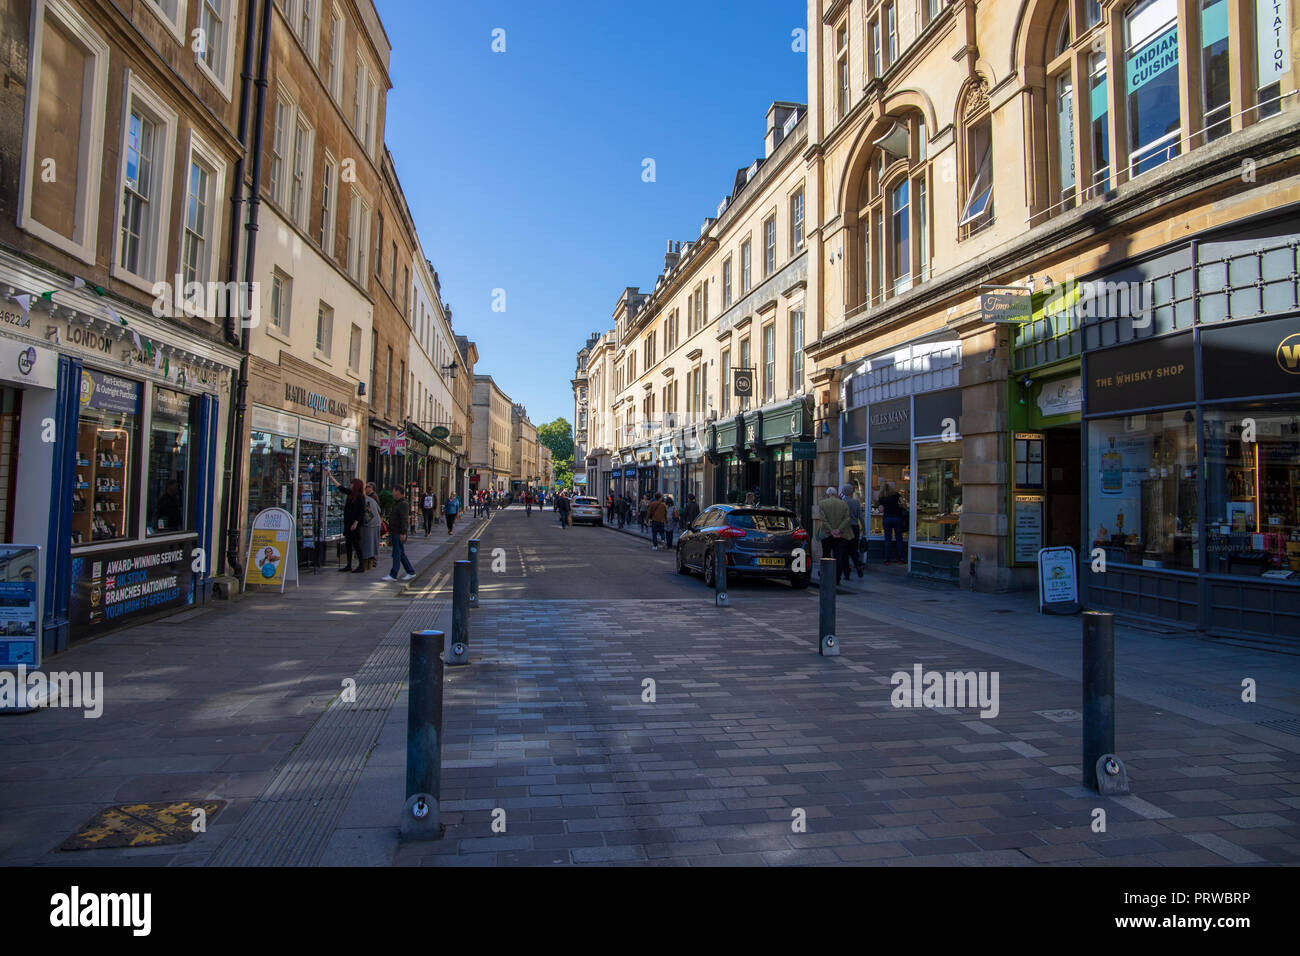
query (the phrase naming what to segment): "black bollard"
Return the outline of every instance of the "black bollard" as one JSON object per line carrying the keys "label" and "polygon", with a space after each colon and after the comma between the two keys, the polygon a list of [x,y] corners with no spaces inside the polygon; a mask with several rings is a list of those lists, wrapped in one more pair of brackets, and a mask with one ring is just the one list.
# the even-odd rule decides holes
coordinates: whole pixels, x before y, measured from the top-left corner
{"label": "black bollard", "polygon": [[468,544],[468,559],[470,563],[469,592],[469,601],[468,606],[476,609],[479,605],[478,593],[479,589],[478,568],[479,538],[470,538]]}
{"label": "black bollard", "polygon": [[727,589],[727,573],[726,550],[725,542],[718,540],[714,542],[714,558],[716,594],[716,606],[720,608],[730,607]]}
{"label": "black bollard", "polygon": [[1097,762],[1101,757],[1114,753],[1115,740],[1114,661],[1113,615],[1105,612],[1085,611],[1082,616],[1083,630],[1083,652],[1082,671],[1083,693],[1083,786],[1098,791]]}
{"label": "black bollard", "polygon": [[836,559],[824,557],[820,562],[819,613],[819,653],[823,656],[839,656],[839,645],[835,635],[836,625]]}
{"label": "black bollard", "polygon": [[465,560],[459,560],[454,563],[453,580],[453,620],[452,631],[444,657],[446,664],[454,666],[468,665],[469,661],[468,655],[469,643],[469,583],[471,562]]}
{"label": "black bollard", "polygon": [[425,630],[410,633],[408,688],[408,718],[405,802],[401,830],[403,837],[436,839],[440,833],[439,814],[443,712],[443,686],[444,664],[440,657],[444,641],[443,631]]}

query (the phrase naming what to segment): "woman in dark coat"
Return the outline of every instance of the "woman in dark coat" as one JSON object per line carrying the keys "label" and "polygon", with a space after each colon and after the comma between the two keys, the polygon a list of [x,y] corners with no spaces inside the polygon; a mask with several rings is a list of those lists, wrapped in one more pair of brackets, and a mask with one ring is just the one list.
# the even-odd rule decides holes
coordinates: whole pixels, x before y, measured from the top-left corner
{"label": "woman in dark coat", "polygon": [[[344,507],[344,530],[347,564],[338,571],[364,571],[364,563],[362,559],[361,536],[366,514],[366,508],[364,500],[364,483],[358,478],[354,478],[351,483]],[[351,566],[355,551],[357,565],[355,569]]]}

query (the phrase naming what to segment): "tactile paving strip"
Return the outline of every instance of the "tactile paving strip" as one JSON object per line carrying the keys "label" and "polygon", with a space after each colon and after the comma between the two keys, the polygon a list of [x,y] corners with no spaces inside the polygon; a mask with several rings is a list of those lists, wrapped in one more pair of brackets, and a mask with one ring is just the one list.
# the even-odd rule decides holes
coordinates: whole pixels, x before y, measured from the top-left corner
{"label": "tactile paving strip", "polygon": [[356,700],[346,703],[340,695],[332,701],[242,819],[235,831],[223,841],[208,863],[214,866],[310,866],[318,861],[377,741],[393,701],[408,677],[410,632],[434,627],[447,602],[416,599],[380,642],[356,674]]}

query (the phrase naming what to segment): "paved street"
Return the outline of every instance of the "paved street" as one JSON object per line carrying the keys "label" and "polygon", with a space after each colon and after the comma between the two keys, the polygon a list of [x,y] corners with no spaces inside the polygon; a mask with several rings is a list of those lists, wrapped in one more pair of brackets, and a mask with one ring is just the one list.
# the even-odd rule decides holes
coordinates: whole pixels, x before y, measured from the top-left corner
{"label": "paved street", "polygon": [[[472,613],[471,666],[446,670],[442,788],[444,839],[401,845],[395,829],[404,786],[406,633],[417,627],[449,627],[448,556],[461,557],[468,529],[412,543],[421,577],[409,587],[323,573],[282,597],[266,594],[118,632],[52,660],[51,668],[104,671],[107,703],[98,721],[62,709],[0,719],[0,862],[51,865],[338,863],[385,865],[570,864],[1209,865],[1300,861],[1300,692],[1294,656],[1132,628],[1117,628],[1118,748],[1133,778],[1133,795],[1104,800],[1079,787],[1078,618],[1040,618],[1021,595],[994,596],[920,586],[875,568],[839,597],[839,659],[816,654],[816,589],[796,593],[780,582],[733,585],[731,610],[719,611],[701,580],[674,573],[671,552],[655,552],[638,535],[598,528],[559,528],[552,513],[513,509],[494,515],[481,535],[482,607]],[[98,810],[115,803],[208,798],[230,801],[206,832],[183,846],[63,851],[57,846]],[[981,719],[978,708],[895,708],[891,674],[924,670],[997,673],[997,715]],[[1241,680],[1258,680],[1259,703],[1240,702]],[[358,684],[357,703],[346,704],[337,693],[349,676]],[[1106,832],[1091,829],[1096,807],[1106,812]]]}

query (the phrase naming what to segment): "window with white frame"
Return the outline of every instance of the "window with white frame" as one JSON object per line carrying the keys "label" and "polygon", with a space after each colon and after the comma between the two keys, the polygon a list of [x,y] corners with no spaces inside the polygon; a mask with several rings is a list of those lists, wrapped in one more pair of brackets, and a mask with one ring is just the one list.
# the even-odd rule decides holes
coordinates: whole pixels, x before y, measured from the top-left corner
{"label": "window with white frame", "polygon": [[326,79],[331,97],[338,103],[342,100],[343,76],[343,47],[346,21],[336,5],[331,14],[328,41]]}
{"label": "window with white frame", "polygon": [[765,221],[763,226],[764,236],[764,278],[768,277],[775,271],[776,259],[776,221],[774,215]]}
{"label": "window with white frame", "polygon": [[775,332],[775,323],[769,323],[762,330],[764,362],[763,393],[763,402],[771,402],[775,397],[775,369],[776,365]]}
{"label": "window with white frame", "polygon": [[370,236],[371,209],[354,187],[349,212],[347,266],[350,275],[359,283],[365,284],[367,276]]}
{"label": "window with white frame", "polygon": [[803,248],[804,241],[804,191],[801,187],[790,199],[791,256]]}
{"label": "window with white frame", "polygon": [[299,113],[294,124],[293,151],[290,184],[289,206],[288,211],[293,221],[301,228],[307,228],[309,216],[308,198],[310,194],[310,177],[312,165],[313,145],[313,130],[304,118]]}
{"label": "window with white frame", "polygon": [[145,6],[158,16],[178,42],[185,42],[185,0],[144,0]]}
{"label": "window with white frame", "polygon": [[[27,86],[22,180],[18,224],[22,230],[90,264],[95,264],[109,58],[109,47],[76,7],[65,0],[35,0],[32,13],[31,72]],[[80,116],[79,123],[68,123],[69,112]],[[45,175],[52,168],[58,175]]]}
{"label": "window with white frame", "polygon": [[789,390],[791,394],[797,394],[803,391],[805,382],[804,361],[805,321],[805,310],[801,307],[790,312],[790,375]]}
{"label": "window with white frame", "polygon": [[352,323],[350,334],[348,360],[348,370],[355,375],[359,373],[361,356],[362,331],[358,325]]}
{"label": "window with white frame", "polygon": [[117,253],[114,260],[114,274],[150,287],[164,273],[170,218],[170,204],[177,116],[163,101],[145,87],[134,74],[129,74],[127,88],[127,102],[122,144],[121,199],[118,220]]}
{"label": "window with white frame", "polygon": [[742,294],[750,292],[752,282],[752,259],[751,240],[747,239],[742,243],[741,250],[741,290]]}
{"label": "window with white frame", "polygon": [[326,153],[323,169],[321,211],[321,221],[320,244],[322,248],[329,257],[333,258],[335,251],[335,235],[337,196],[337,166],[333,157]]}
{"label": "window with white frame", "polygon": [[272,274],[270,294],[270,326],[282,334],[288,336],[290,328],[290,316],[292,285],[292,279],[279,269],[275,269]]}
{"label": "window with white frame", "polygon": [[[185,195],[180,259],[183,282],[187,285],[192,282],[207,283],[216,277],[221,210],[220,204],[224,188],[225,164],[221,157],[192,132],[186,170]],[[190,304],[201,312],[205,303],[199,302]]]}
{"label": "window with white frame", "polygon": [[981,117],[967,122],[965,159],[966,177],[965,203],[962,208],[959,224],[960,233],[962,237],[985,227],[993,221],[993,174],[991,128],[990,118],[986,110]]}
{"label": "window with white frame", "polygon": [[208,74],[223,95],[229,98],[234,46],[231,41],[232,19],[232,0],[199,0],[197,48],[195,52],[196,60],[201,70]]}
{"label": "window with white frame", "polygon": [[332,350],[334,310],[321,300],[318,304],[315,347],[318,353],[326,358],[330,357]]}
{"label": "window with white frame", "polygon": [[273,134],[271,148],[270,179],[270,192],[272,200],[283,207],[286,203],[286,197],[288,190],[288,169],[291,133],[294,122],[294,103],[282,94],[276,100]]}
{"label": "window with white frame", "polygon": [[374,138],[378,99],[378,89],[371,70],[362,58],[358,57],[355,74],[353,113],[353,123],[354,131],[368,153],[375,154]]}
{"label": "window with white frame", "polygon": [[315,60],[317,39],[319,32],[317,17],[317,0],[295,0],[297,7],[295,22],[295,31],[306,49],[311,59]]}

